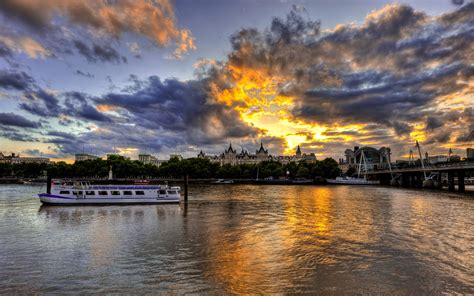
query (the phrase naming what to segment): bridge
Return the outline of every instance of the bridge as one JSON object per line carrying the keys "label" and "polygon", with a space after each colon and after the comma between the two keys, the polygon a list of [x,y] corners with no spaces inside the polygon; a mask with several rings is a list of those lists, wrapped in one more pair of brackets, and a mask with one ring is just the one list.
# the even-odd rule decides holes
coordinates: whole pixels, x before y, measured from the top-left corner
{"label": "bridge", "polygon": [[463,161],[461,162],[451,162],[441,163],[434,165],[427,164],[423,166],[411,166],[399,168],[395,167],[391,169],[377,170],[370,170],[365,173],[380,180],[381,184],[390,184],[394,185],[395,182],[402,186],[422,187],[427,179],[426,177],[433,173],[435,178],[430,179],[434,185],[431,186],[441,188],[443,185],[442,173],[447,174],[447,179],[445,182],[450,191],[455,191],[455,177],[457,177],[458,189],[460,192],[465,191],[465,179],[466,173],[474,172],[474,161]]}

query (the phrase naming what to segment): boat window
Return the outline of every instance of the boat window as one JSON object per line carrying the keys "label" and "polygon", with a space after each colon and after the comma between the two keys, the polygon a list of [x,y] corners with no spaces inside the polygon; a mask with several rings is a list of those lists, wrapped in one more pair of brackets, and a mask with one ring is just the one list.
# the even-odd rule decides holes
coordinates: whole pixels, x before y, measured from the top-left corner
{"label": "boat window", "polygon": [[176,191],[168,191],[168,194],[176,194]]}
{"label": "boat window", "polygon": [[68,191],[60,191],[59,194],[70,194],[70,192]]}
{"label": "boat window", "polygon": [[159,193],[161,195],[165,195],[166,194],[166,190],[160,190]]}
{"label": "boat window", "polygon": [[144,191],[135,191],[135,194],[138,195],[145,195]]}
{"label": "boat window", "polygon": [[120,195],[120,192],[118,191],[111,191],[111,195]]}
{"label": "boat window", "polygon": [[132,191],[123,191],[123,195],[132,195]]}
{"label": "boat window", "polygon": [[107,195],[107,191],[99,191],[98,194],[101,195]]}
{"label": "boat window", "polygon": [[73,196],[74,195],[77,195],[77,192],[76,191],[72,191]]}
{"label": "boat window", "polygon": [[83,191],[78,191],[79,196],[80,195],[83,195]]}
{"label": "boat window", "polygon": [[93,191],[86,191],[86,195],[95,195],[95,192]]}

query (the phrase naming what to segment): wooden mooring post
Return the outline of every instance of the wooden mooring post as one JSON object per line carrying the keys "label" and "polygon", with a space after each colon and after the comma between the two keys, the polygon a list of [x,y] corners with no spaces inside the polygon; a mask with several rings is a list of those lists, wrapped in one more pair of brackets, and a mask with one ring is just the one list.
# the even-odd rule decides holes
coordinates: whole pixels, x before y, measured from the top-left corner
{"label": "wooden mooring post", "polygon": [[184,202],[187,203],[188,201],[188,178],[189,180],[188,174],[184,174]]}

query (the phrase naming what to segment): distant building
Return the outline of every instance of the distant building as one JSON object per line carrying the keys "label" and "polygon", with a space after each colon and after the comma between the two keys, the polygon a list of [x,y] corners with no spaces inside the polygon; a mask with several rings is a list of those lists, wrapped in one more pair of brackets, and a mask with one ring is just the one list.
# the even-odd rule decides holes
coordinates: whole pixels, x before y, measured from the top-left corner
{"label": "distant building", "polygon": [[467,148],[466,151],[466,155],[467,159],[471,159],[470,160],[474,159],[474,148]]}
{"label": "distant building", "polygon": [[139,154],[139,161],[143,163],[144,164],[150,164],[155,165],[159,167],[166,160],[160,160],[158,159],[154,156],[150,154]]}
{"label": "distant building", "polygon": [[12,154],[7,156],[2,153],[0,153],[0,163],[9,163],[13,164],[26,163],[49,163],[50,159],[49,158],[41,157],[20,157],[20,156],[13,153]]}
{"label": "distant building", "polygon": [[19,157],[19,162],[22,163],[49,163],[50,161],[50,159],[49,158],[41,157]]}
{"label": "distant building", "polygon": [[367,170],[371,170],[384,169],[388,168],[388,164],[391,160],[391,149],[388,147],[382,147],[379,149],[373,147],[365,146],[360,148],[356,145],[353,150],[347,149],[345,151],[345,159],[339,159],[339,167],[344,173],[351,167],[358,169],[361,162],[362,154],[366,160],[362,162],[363,168],[367,167]]}
{"label": "distant building", "polygon": [[75,154],[75,160],[76,162],[90,160],[98,159],[99,157],[94,155],[82,153],[80,154]]}
{"label": "distant building", "polygon": [[430,164],[434,164],[447,162],[452,161],[460,161],[461,159],[461,157],[457,155],[452,155],[449,157],[445,155],[438,155],[436,156],[429,156],[428,159],[428,163]]}
{"label": "distant building", "polygon": [[259,163],[263,161],[276,161],[281,163],[286,164],[290,162],[296,162],[304,160],[310,162],[316,162],[316,156],[314,153],[308,154],[302,154],[300,147],[298,146],[294,156],[273,156],[269,154],[268,150],[264,148],[263,144],[262,142],[258,150],[256,150],[255,154],[252,154],[242,148],[241,152],[239,153],[233,148],[231,142],[228,148],[224,150],[224,153],[217,155],[212,155],[214,156],[207,155],[202,151],[198,154],[197,158],[204,158],[208,159],[213,162],[217,162],[221,165],[230,164],[230,165],[249,164],[255,164]]}

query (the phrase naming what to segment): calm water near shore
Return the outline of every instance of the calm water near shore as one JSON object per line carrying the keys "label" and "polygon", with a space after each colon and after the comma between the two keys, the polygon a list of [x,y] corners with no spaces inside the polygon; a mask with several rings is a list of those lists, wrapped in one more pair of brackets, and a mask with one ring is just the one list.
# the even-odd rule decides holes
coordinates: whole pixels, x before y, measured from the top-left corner
{"label": "calm water near shore", "polygon": [[193,185],[190,189],[190,202],[187,206],[179,205],[78,207],[45,207],[35,198],[40,186],[0,185],[0,293],[157,293],[161,292],[190,293],[236,293],[259,294],[269,293],[356,294],[474,294],[474,198],[455,193],[376,187],[315,186]]}

